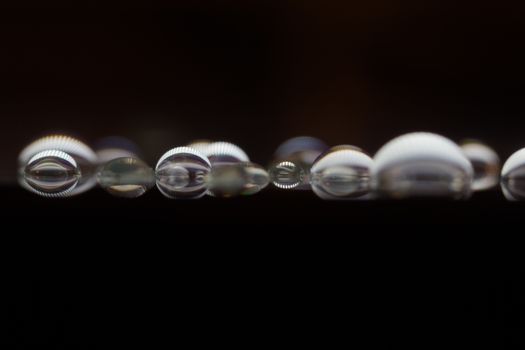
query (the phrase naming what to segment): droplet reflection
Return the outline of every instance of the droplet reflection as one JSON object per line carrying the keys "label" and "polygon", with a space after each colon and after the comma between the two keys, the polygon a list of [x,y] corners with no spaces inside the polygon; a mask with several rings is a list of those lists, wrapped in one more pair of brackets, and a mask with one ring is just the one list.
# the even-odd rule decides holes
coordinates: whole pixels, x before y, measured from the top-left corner
{"label": "droplet reflection", "polygon": [[115,159],[104,165],[98,174],[97,179],[100,186],[109,193],[115,196],[127,198],[135,198],[142,195],[155,185],[155,172],[145,163],[137,158],[127,157]]}

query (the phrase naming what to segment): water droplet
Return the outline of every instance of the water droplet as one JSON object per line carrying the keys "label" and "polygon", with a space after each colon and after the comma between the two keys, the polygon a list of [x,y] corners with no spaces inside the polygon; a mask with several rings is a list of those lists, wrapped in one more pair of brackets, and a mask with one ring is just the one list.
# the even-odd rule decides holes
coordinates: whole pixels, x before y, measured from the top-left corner
{"label": "water droplet", "polygon": [[472,140],[463,141],[460,146],[464,154],[471,163],[474,171],[474,176],[472,185],[472,189],[475,191],[485,190],[493,187],[498,184],[500,172],[500,159],[496,152],[488,146],[478,141]]}
{"label": "water droplet", "polygon": [[219,163],[248,162],[250,161],[246,153],[239,147],[231,143],[225,142],[213,142],[206,147],[203,153],[209,160],[212,165]]}
{"label": "water droplet", "polygon": [[106,137],[97,141],[95,145],[96,153],[98,159],[98,163],[103,165],[115,159],[120,158],[124,158],[128,157],[133,158],[140,158],[139,156],[140,152],[138,146],[132,141],[122,137],[116,136],[112,136],[110,137]]}
{"label": "water droplet", "polygon": [[473,174],[472,166],[459,147],[455,143],[444,137],[430,133],[419,132],[403,135],[392,140],[382,147],[375,156],[372,171],[373,184],[379,195],[392,198],[421,197],[441,197],[459,199],[468,197],[471,193],[471,189]]}
{"label": "water droplet", "polygon": [[123,158],[118,158],[111,161],[104,165],[98,174],[97,179],[100,186],[109,193],[116,196],[128,198],[135,198],[142,195],[155,185],[155,174],[152,168],[142,161],[136,158],[128,157]]}
{"label": "water droplet", "polygon": [[163,195],[169,198],[184,199],[198,198],[203,196],[207,190],[205,179],[211,171],[211,165],[207,157],[203,155],[199,152],[189,147],[179,147],[171,150],[164,154],[160,159],[156,167],[157,186]]}
{"label": "water droplet", "polygon": [[58,150],[48,150],[36,154],[29,160],[24,170],[23,182],[23,186],[35,193],[43,196],[52,197],[64,197],[70,194],[77,185],[80,177],[80,171],[76,162],[73,158],[66,153]]}
{"label": "water droplet", "polygon": [[267,172],[264,168],[257,164],[249,162],[239,162],[235,163],[220,163],[214,165],[208,178],[208,190],[211,195],[217,197],[231,197],[241,195],[251,195],[260,191],[268,185],[269,181],[269,176]]}
{"label": "water droplet", "polygon": [[212,142],[212,141],[202,139],[204,140],[195,140],[186,145],[186,147],[192,148],[203,154],[207,151],[206,150],[208,147]]}
{"label": "water droplet", "polygon": [[358,148],[353,146],[337,146],[332,148],[324,154],[313,164],[311,171],[311,180],[312,190],[320,197],[324,199],[362,198],[368,194],[370,190],[370,170],[374,161]]}
{"label": "water droplet", "polygon": [[306,136],[292,138],[282,143],[275,152],[272,163],[269,168],[272,171],[279,164],[285,162],[293,163],[296,168],[300,169],[302,181],[299,185],[292,187],[281,187],[284,188],[290,188],[302,190],[310,189],[310,168],[319,156],[328,149],[328,146],[322,141],[317,138]]}
{"label": "water droplet", "polygon": [[510,156],[503,166],[501,174],[501,187],[506,198],[510,200],[525,200],[525,147]]}
{"label": "water droplet", "polygon": [[305,176],[304,170],[300,167],[289,161],[283,161],[271,166],[269,171],[271,180],[274,185],[279,188],[284,189],[292,189],[302,184]]}

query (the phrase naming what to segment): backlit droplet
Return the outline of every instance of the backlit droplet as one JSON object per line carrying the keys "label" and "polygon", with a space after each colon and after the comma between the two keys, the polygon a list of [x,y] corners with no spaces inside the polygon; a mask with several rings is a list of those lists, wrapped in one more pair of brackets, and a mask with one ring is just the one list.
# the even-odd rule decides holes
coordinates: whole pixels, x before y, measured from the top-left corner
{"label": "backlit droplet", "polygon": [[198,151],[188,147],[179,147],[171,150],[166,153],[160,158],[156,167],[156,178],[157,186],[163,195],[169,198],[180,199],[189,199],[202,197],[207,192],[207,187],[205,179],[211,171],[211,164],[207,157],[203,155]]}
{"label": "backlit droplet", "polygon": [[273,173],[273,169],[281,163],[286,162],[293,163],[298,168],[302,174],[302,179],[300,184],[292,187],[280,187],[290,189],[290,188],[303,190],[310,189],[310,169],[316,159],[329,148],[323,141],[316,138],[307,136],[301,136],[292,138],[282,143],[275,152],[272,162],[269,167],[270,171]]}
{"label": "backlit droplet", "polygon": [[375,155],[372,170],[373,185],[379,195],[391,198],[422,197],[439,197],[459,199],[466,198],[470,195],[473,176],[473,169],[471,164],[457,145],[445,137],[430,133],[419,132],[408,134],[395,138],[383,146]]}
{"label": "backlit droplet", "polygon": [[116,196],[128,198],[135,198],[142,195],[155,185],[155,174],[152,168],[139,159],[130,157],[116,158],[104,165],[98,174],[97,179],[100,186],[109,193]]}
{"label": "backlit droplet", "polygon": [[370,192],[370,171],[373,163],[372,159],[358,148],[351,146],[336,146],[320,156],[318,160],[313,165],[311,171],[311,180],[312,190],[320,197],[324,199],[349,199],[362,198]]}
{"label": "backlit droplet", "polygon": [[461,142],[460,146],[464,154],[471,163],[473,167],[474,173],[472,188],[475,191],[485,190],[493,187],[497,185],[499,181],[500,169],[500,159],[496,152],[488,146],[478,141],[472,140]]}
{"label": "backlit droplet", "polygon": [[249,162],[249,158],[245,152],[239,147],[231,143],[225,142],[213,142],[206,147],[203,153],[209,160],[212,165],[216,163],[248,162]]}
{"label": "backlit droplet", "polygon": [[37,194],[48,197],[65,197],[69,195],[77,185],[81,174],[76,161],[66,153],[58,150],[48,150],[36,154],[29,160],[24,170],[22,185]]}
{"label": "backlit droplet", "polygon": [[266,170],[259,165],[249,162],[238,162],[234,163],[225,163],[215,164],[212,168],[211,172],[207,179],[209,195],[226,198],[241,195],[251,195],[260,191],[268,185],[269,181],[269,176]]}
{"label": "backlit droplet", "polygon": [[202,139],[204,140],[195,140],[186,145],[186,147],[192,148],[203,154],[207,151],[206,150],[208,147],[212,142],[212,141]]}
{"label": "backlit droplet", "polygon": [[289,161],[284,161],[275,164],[270,167],[269,171],[271,180],[274,185],[279,188],[284,189],[292,189],[302,184],[305,176],[304,170],[300,167]]}
{"label": "backlit droplet", "polygon": [[510,156],[503,166],[501,174],[501,184],[503,192],[506,198],[510,200],[525,200],[525,147]]}

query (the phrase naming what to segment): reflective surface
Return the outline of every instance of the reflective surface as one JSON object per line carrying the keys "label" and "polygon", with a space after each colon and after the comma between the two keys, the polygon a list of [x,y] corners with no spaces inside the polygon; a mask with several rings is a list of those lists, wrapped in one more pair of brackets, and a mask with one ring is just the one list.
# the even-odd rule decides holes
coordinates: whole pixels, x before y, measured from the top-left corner
{"label": "reflective surface", "polygon": [[525,200],[525,147],[510,156],[503,166],[501,174],[501,187],[506,198],[510,200]]}
{"label": "reflective surface", "polygon": [[[277,149],[274,154],[273,161],[269,166],[270,172],[275,173],[274,169],[284,162],[288,162],[300,169],[296,171],[302,174],[301,184],[290,187],[286,182],[282,188],[302,189],[303,190],[310,189],[310,169],[316,159],[329,148],[324,142],[316,138],[307,136],[301,136],[289,139],[282,143]],[[295,171],[291,171],[289,175],[293,178]],[[288,170],[286,169],[282,169],[285,174]],[[281,182],[276,181],[278,185]]]}
{"label": "reflective surface", "polygon": [[205,180],[211,170],[211,165],[209,160],[199,152],[189,147],[179,147],[171,150],[166,153],[160,158],[155,170],[157,186],[163,195],[169,198],[180,199],[190,199],[202,197],[207,192],[207,186]]}
{"label": "reflective surface", "polygon": [[464,154],[471,163],[473,167],[474,173],[472,188],[475,191],[485,190],[493,187],[497,185],[499,181],[500,169],[500,159],[496,152],[488,146],[476,140],[467,140],[462,142],[460,146]]}
{"label": "reflective surface", "polygon": [[260,191],[268,185],[269,181],[269,176],[267,172],[264,168],[257,164],[249,162],[239,162],[235,163],[222,163],[214,165],[210,174],[207,178],[209,195],[226,198],[241,195],[251,195]]}
{"label": "reflective surface", "polygon": [[81,174],[76,161],[66,153],[58,150],[49,150],[38,153],[29,160],[23,172],[22,186],[27,188],[33,192],[40,195],[50,197],[64,197],[71,193],[77,185]]}
{"label": "reflective surface", "polygon": [[130,157],[116,158],[103,166],[97,176],[98,183],[106,191],[113,195],[126,198],[135,198],[142,195],[155,185],[155,174],[152,168],[139,159]]}
{"label": "reflective surface", "polygon": [[207,148],[212,142],[213,141],[203,139],[201,140],[195,140],[186,145],[186,147],[192,148],[204,154]]}
{"label": "reflective surface", "polygon": [[323,155],[313,164],[311,171],[311,180],[312,190],[320,197],[324,199],[344,199],[361,198],[367,195],[370,191],[370,171],[373,163],[372,159],[358,148],[351,146],[336,146],[328,151]]}
{"label": "reflective surface", "polygon": [[305,174],[303,168],[296,165],[292,162],[288,161],[283,161],[270,166],[269,173],[270,178],[273,184],[277,187],[281,189],[292,189],[302,184],[304,180]]}
{"label": "reflective surface", "polygon": [[212,165],[216,163],[245,162],[249,162],[249,158],[245,152],[241,148],[234,144],[226,142],[214,142],[204,147],[203,155],[207,157]]}
{"label": "reflective surface", "polygon": [[115,159],[120,158],[130,157],[135,158],[139,158],[139,148],[135,143],[128,139],[122,137],[112,136],[98,140],[95,144],[95,149],[99,164],[103,165]]}
{"label": "reflective surface", "polygon": [[421,197],[439,197],[461,199],[469,197],[473,178],[473,169],[471,164],[457,145],[445,137],[430,133],[419,132],[407,134],[393,139],[381,148],[374,157],[374,163],[372,167],[373,187],[380,196],[392,198]]}

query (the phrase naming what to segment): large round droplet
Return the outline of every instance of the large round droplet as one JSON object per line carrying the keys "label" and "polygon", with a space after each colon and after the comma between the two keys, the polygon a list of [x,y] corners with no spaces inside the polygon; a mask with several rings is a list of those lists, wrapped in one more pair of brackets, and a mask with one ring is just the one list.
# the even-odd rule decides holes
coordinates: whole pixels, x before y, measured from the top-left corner
{"label": "large round droplet", "polygon": [[367,154],[352,146],[336,146],[328,151],[317,160],[313,165],[311,169],[311,180],[312,190],[320,197],[324,199],[343,199],[362,198],[370,192],[370,172],[373,161]]}
{"label": "large round droplet", "polygon": [[63,197],[67,196],[74,190],[78,183],[81,173],[75,160],[66,153],[58,150],[49,150],[38,153],[29,160],[24,170],[23,178],[21,184],[28,189],[37,194],[48,197]]}
{"label": "large round droplet", "polygon": [[419,132],[408,134],[395,138],[382,147],[375,156],[372,171],[373,185],[379,195],[391,198],[422,197],[439,197],[459,199],[466,198],[470,195],[473,176],[473,169],[471,164],[456,144],[447,138],[431,133]]}
{"label": "large round droplet", "polygon": [[292,179],[295,175],[300,175],[301,183],[297,185],[288,184],[286,180],[282,185],[280,181],[273,181],[276,186],[285,189],[299,189],[303,190],[310,189],[310,169],[316,159],[329,148],[323,141],[316,138],[307,136],[301,136],[292,138],[282,143],[274,153],[273,160],[269,167],[270,173],[275,174],[280,171],[284,176],[283,181],[286,177],[287,172]]}
{"label": "large round droplet", "polygon": [[157,186],[163,195],[169,198],[180,199],[189,199],[202,197],[207,192],[207,187],[205,179],[210,172],[211,168],[210,160],[199,152],[189,147],[179,147],[171,150],[166,153],[160,158],[156,167],[156,178]]}
{"label": "large round droplet", "polygon": [[249,158],[245,152],[239,147],[231,143],[225,142],[212,142],[207,147],[203,147],[204,149],[203,155],[207,157],[212,165],[219,163],[249,162]]}
{"label": "large round droplet", "polygon": [[475,191],[485,190],[493,187],[498,184],[500,172],[500,159],[496,152],[488,146],[478,141],[472,140],[461,142],[460,146],[464,154],[471,163],[473,167],[474,173],[472,188]]}
{"label": "large round droplet", "polygon": [[503,192],[506,198],[510,200],[525,200],[525,147],[510,156],[503,166],[501,174],[501,184]]}
{"label": "large round droplet", "polygon": [[104,165],[98,174],[97,179],[100,186],[109,193],[115,196],[127,198],[135,198],[142,195],[155,185],[155,174],[152,168],[139,159],[130,157],[116,158]]}
{"label": "large round droplet", "polygon": [[209,195],[226,198],[241,195],[251,195],[260,191],[268,185],[269,181],[269,176],[267,172],[264,168],[257,164],[249,162],[239,162],[235,163],[221,163],[213,166],[210,174],[207,179]]}
{"label": "large round droplet", "polygon": [[273,184],[277,187],[281,189],[292,189],[302,184],[303,184],[305,173],[302,167],[298,166],[294,163],[289,161],[283,161],[274,164],[270,166],[269,172],[270,178]]}

